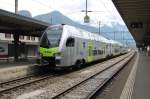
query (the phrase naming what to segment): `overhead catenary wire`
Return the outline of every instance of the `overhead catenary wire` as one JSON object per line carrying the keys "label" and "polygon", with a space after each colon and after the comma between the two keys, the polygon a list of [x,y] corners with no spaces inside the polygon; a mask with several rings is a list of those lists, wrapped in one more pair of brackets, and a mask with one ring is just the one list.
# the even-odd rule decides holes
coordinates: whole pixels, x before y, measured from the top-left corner
{"label": "overhead catenary wire", "polygon": [[[8,2],[4,1],[0,1],[2,5],[3,4],[6,5],[12,8],[13,10],[15,5],[15,4]],[[2,8],[1,7],[1,9],[2,9]]]}
{"label": "overhead catenary wire", "polygon": [[44,3],[37,0],[31,0],[43,6],[44,7],[46,7],[54,10],[56,9]]}
{"label": "overhead catenary wire", "polygon": [[[106,6],[106,1],[104,4],[103,0],[100,0],[100,1],[103,5],[107,11],[111,16],[116,16],[117,12],[118,14],[117,9],[116,11],[114,5],[111,11],[107,9],[109,8]],[[125,40],[124,36],[124,32],[121,31],[123,30],[119,31],[121,30],[118,31],[123,32],[121,33],[122,35],[121,36],[123,44],[124,43],[126,43],[124,42],[128,40]],[[116,35],[115,31],[113,32],[112,33]],[[107,1],[112,2],[111,0],[107,0]],[[121,16],[120,19],[122,20]],[[116,39],[116,37],[113,38]],[[134,41],[133,38],[132,40]],[[129,32],[128,31],[128,33],[129,33]]]}
{"label": "overhead catenary wire", "polygon": [[9,5],[10,6],[14,7],[16,5],[13,3],[7,2],[3,0],[4,1],[0,1],[2,5],[3,3],[4,5],[4,3]]}

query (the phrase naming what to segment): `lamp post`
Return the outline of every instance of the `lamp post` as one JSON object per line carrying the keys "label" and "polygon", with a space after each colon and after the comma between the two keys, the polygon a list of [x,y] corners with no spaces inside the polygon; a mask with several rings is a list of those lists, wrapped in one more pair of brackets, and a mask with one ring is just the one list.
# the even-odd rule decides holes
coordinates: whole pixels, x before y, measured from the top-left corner
{"label": "lamp post", "polygon": [[87,23],[89,23],[90,19],[90,18],[87,14],[88,10],[87,12],[87,0],[86,1],[86,11],[85,9],[86,14],[84,18],[84,22]]}
{"label": "lamp post", "polygon": [[17,15],[18,11],[18,0],[15,0],[15,12]]}
{"label": "lamp post", "polygon": [[98,22],[99,26],[99,36],[101,33],[100,34],[101,31],[100,27],[101,25],[101,21]]}
{"label": "lamp post", "polygon": [[115,36],[115,30],[114,33],[114,41],[116,39]]}
{"label": "lamp post", "polygon": [[90,21],[90,17],[86,14],[88,14],[88,12],[105,12],[103,11],[88,11],[87,9],[88,5],[87,2],[88,4],[87,0],[86,1],[86,9],[81,11],[81,12],[85,12],[86,13],[84,18],[84,22],[87,23],[91,22]]}
{"label": "lamp post", "polygon": [[87,15],[87,0],[86,1],[86,17]]}

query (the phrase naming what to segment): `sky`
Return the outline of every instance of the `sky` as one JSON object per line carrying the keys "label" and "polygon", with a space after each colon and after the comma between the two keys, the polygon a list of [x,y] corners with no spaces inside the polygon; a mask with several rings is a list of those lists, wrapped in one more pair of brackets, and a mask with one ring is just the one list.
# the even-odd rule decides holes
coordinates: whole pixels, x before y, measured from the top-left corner
{"label": "sky", "polygon": [[[81,12],[82,10],[86,10],[85,9],[86,0],[18,0],[18,10],[28,10],[32,15],[32,17],[42,14],[51,13],[49,12],[56,11],[56,10],[60,12],[66,16],[72,19],[73,20],[78,22],[84,24],[84,20],[85,12]],[[122,19],[112,2],[112,0],[87,0],[88,2],[88,11],[92,11],[94,12],[89,12],[88,15],[90,18],[90,25],[98,27],[98,23],[99,21],[101,22],[101,26],[106,25],[112,27],[112,22],[118,23],[122,25],[126,25],[125,24]],[[0,9],[2,9],[12,12],[16,11],[15,10],[15,0],[0,0]],[[123,31],[128,29],[126,28],[118,28],[121,29],[116,31]]]}
{"label": "sky", "polygon": [[[84,15],[85,17],[85,12],[81,12],[81,10],[85,10],[85,4],[86,0],[18,0],[18,9],[21,10],[27,10],[31,12],[32,16],[34,16],[51,12],[55,10],[59,11],[68,17],[72,19],[81,23],[83,23]],[[88,13],[88,16],[90,16],[90,19],[91,25],[95,25],[96,26],[98,25],[98,21],[101,21],[102,25],[105,24],[111,26],[111,22],[117,22],[124,25],[124,23],[122,20],[122,19],[114,6],[111,0],[87,0],[88,2],[88,10],[93,12]],[[8,10],[9,11],[14,12],[15,0],[0,0],[0,9]]]}

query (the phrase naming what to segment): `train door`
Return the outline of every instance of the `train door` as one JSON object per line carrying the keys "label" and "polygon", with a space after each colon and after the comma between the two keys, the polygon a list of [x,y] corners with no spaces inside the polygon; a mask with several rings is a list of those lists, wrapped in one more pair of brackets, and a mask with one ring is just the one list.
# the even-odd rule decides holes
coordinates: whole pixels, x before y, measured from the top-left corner
{"label": "train door", "polygon": [[93,61],[93,57],[92,52],[93,45],[92,41],[89,41],[88,44],[88,62],[92,62]]}
{"label": "train door", "polygon": [[66,44],[66,59],[67,65],[73,65],[74,56],[74,52],[76,51],[74,51],[75,47],[74,49],[75,43],[75,39],[71,37],[67,39]]}
{"label": "train door", "polygon": [[112,56],[112,46],[110,42],[109,47],[109,55]]}

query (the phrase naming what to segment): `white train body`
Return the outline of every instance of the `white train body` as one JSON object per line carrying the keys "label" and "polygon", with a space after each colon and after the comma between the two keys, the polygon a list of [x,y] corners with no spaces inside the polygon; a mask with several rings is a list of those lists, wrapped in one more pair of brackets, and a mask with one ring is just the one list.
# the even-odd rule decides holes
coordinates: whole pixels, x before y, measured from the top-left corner
{"label": "white train body", "polygon": [[[120,43],[112,40],[109,40],[99,35],[82,30],[68,25],[56,25],[48,28],[43,34],[41,38],[40,51],[41,56],[43,61],[46,61],[50,63],[55,63],[53,64],[57,67],[65,67],[72,66],[76,64],[82,64],[94,61],[101,59],[106,58],[110,56],[118,55],[126,52],[126,48]],[[44,43],[45,41],[47,44],[47,45]]]}

